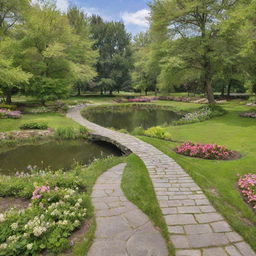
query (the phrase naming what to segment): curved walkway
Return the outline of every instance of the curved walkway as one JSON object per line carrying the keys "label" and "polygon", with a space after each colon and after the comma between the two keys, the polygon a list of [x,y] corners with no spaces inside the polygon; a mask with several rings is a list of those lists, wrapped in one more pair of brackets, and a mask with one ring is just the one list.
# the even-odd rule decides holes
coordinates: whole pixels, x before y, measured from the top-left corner
{"label": "curved walkway", "polygon": [[105,172],[98,178],[93,190],[92,199],[96,212],[96,217],[97,227],[94,242],[89,251],[88,256],[153,256],[167,256],[168,252],[166,246],[165,241],[162,237],[159,231],[155,229],[147,216],[143,213],[133,204],[126,199],[121,189],[121,179],[126,164],[120,164]]}
{"label": "curved walkway", "polygon": [[121,133],[102,127],[83,118],[80,113],[81,107],[71,109],[66,115],[80,124],[90,129],[97,136],[108,138],[117,144],[122,145],[140,157],[146,166],[150,175],[158,201],[169,230],[170,238],[176,249],[176,256],[256,256],[248,244],[244,242],[242,237],[232,230],[232,229],[220,214],[216,211],[202,191],[188,174],[172,159],[151,145],[144,142],[130,135]]}

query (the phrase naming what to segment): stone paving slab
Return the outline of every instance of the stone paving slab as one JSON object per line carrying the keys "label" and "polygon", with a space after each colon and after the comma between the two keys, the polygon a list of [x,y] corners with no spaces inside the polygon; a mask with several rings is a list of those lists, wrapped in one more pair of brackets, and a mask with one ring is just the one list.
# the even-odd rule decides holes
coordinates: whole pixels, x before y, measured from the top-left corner
{"label": "stone paving slab", "polygon": [[256,256],[255,252],[251,248],[248,244],[244,242],[243,238],[236,233],[232,229],[224,219],[215,209],[211,204],[198,185],[193,180],[174,160],[151,145],[142,141],[135,137],[105,128],[91,122],[83,118],[80,113],[81,107],[70,110],[67,116],[93,131],[93,133],[100,137],[109,139],[113,144],[120,145],[134,153],[141,158],[147,168],[153,184],[158,201],[168,227],[170,234],[170,238],[176,249],[176,256],[237,256]]}
{"label": "stone paving slab", "polygon": [[119,164],[102,174],[97,180],[93,188],[92,197],[92,201],[95,208],[97,228],[96,227],[95,239],[89,251],[88,256],[167,256],[168,252],[165,241],[158,230],[153,225],[147,216],[133,204],[126,199],[121,189],[121,180],[125,165],[126,164]]}

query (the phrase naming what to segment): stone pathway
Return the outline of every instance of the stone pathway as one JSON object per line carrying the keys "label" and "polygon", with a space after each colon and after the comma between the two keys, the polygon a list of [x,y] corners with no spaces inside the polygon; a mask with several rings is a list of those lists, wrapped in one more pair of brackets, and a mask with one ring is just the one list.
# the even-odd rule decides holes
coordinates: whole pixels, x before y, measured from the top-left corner
{"label": "stone pathway", "polygon": [[88,256],[167,256],[168,252],[166,246],[165,241],[162,237],[159,231],[155,229],[147,216],[139,210],[136,206],[126,199],[121,189],[121,178],[126,164],[120,164],[107,171],[98,178],[93,190],[92,199],[96,212],[96,217],[97,227],[94,242],[89,251]]}
{"label": "stone pathway", "polygon": [[172,159],[151,145],[144,142],[130,135],[121,133],[102,127],[83,118],[80,113],[80,107],[70,110],[67,116],[84,126],[92,130],[95,135],[109,140],[128,149],[140,157],[145,164],[149,172],[156,194],[161,209],[169,230],[170,238],[176,249],[176,256],[256,256],[248,244],[244,242],[243,238],[236,233],[232,229],[220,214],[216,211],[202,191],[188,174]]}

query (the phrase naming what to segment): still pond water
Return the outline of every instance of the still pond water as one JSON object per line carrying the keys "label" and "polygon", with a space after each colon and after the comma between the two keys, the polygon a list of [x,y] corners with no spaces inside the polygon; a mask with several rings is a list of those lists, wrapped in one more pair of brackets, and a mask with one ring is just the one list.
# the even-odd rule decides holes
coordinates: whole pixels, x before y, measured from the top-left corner
{"label": "still pond water", "polygon": [[165,123],[170,124],[171,122],[180,118],[178,114],[174,112],[169,110],[155,109],[132,109],[118,111],[105,109],[107,110],[103,112],[98,112],[94,111],[86,113],[86,118],[92,122],[96,123],[102,126],[108,127],[112,127],[116,129],[125,129],[130,132],[134,130],[134,128],[141,126],[145,129],[155,126],[165,124]]}
{"label": "still pond water", "polygon": [[96,158],[98,159],[113,155],[116,156],[120,156],[121,153],[118,149],[111,145],[106,143],[94,142],[94,143],[82,140],[68,140],[66,141],[51,141],[43,144],[29,145],[20,146],[14,149],[0,154],[0,174],[11,175],[15,175],[16,171],[23,172],[29,172],[27,168],[29,166],[36,166],[40,169],[44,169],[49,168],[53,170],[62,169],[66,170],[72,167],[72,165],[76,162],[83,164],[89,164]]}

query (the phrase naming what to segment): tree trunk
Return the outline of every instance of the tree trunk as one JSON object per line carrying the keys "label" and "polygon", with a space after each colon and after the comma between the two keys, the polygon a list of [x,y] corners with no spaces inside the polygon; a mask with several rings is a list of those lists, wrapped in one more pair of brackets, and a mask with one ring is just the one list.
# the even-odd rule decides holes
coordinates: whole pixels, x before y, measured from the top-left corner
{"label": "tree trunk", "polygon": [[225,85],[223,85],[221,91],[221,96],[224,97],[225,91]]}
{"label": "tree trunk", "polygon": [[80,85],[77,85],[77,96],[81,96],[81,89]]}
{"label": "tree trunk", "polygon": [[147,88],[145,91],[145,96],[147,96]]}
{"label": "tree trunk", "polygon": [[8,105],[12,103],[11,94],[10,90],[9,92],[8,90],[6,93],[6,104],[8,104]]}
{"label": "tree trunk", "polygon": [[205,83],[205,88],[206,94],[208,101],[209,104],[216,104],[216,101],[215,101],[213,92],[211,82],[208,80],[206,80]]}
{"label": "tree trunk", "polygon": [[230,80],[228,85],[227,92],[227,96],[230,97],[231,89],[232,84],[232,80]]}

